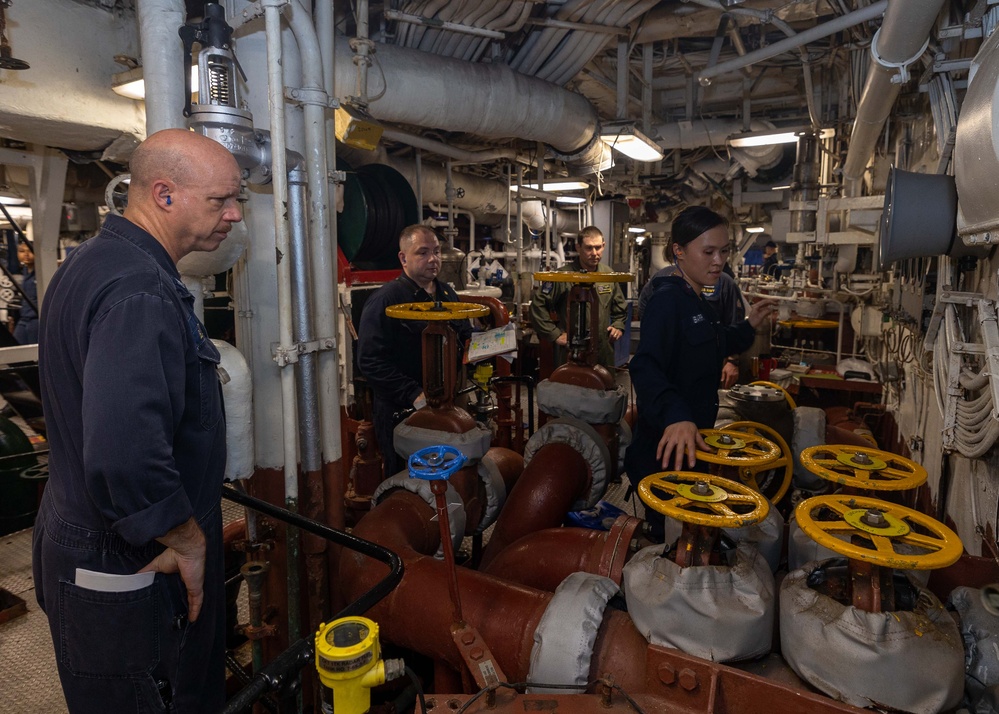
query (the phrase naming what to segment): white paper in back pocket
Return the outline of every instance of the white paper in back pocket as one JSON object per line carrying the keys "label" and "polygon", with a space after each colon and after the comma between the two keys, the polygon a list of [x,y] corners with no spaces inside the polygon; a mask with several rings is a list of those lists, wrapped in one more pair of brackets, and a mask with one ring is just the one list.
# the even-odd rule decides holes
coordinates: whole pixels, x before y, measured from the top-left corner
{"label": "white paper in back pocket", "polygon": [[75,584],[82,588],[102,592],[129,592],[139,590],[149,586],[154,582],[155,572],[146,572],[127,575],[109,574],[80,568],[76,568]]}

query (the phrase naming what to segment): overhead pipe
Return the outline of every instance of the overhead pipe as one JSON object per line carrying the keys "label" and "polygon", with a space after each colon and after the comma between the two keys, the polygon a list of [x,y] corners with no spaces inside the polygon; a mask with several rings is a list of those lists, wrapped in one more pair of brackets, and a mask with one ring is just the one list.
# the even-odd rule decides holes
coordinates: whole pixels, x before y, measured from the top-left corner
{"label": "overhead pipe", "polygon": [[868,21],[876,19],[883,14],[888,6],[888,0],[880,0],[875,3],[858,10],[805,30],[760,49],[718,64],[713,67],[701,70],[696,76],[699,81],[708,80],[721,75],[738,70],[798,48],[806,44]]}
{"label": "overhead pipe", "polygon": [[177,30],[186,23],[186,8],[183,0],[139,0],[136,8],[143,65],[143,75],[147,89],[145,103],[147,136],[163,129],[187,127],[187,121],[183,114],[185,86],[186,57]]}
{"label": "overhead pipe", "polygon": [[[396,589],[368,611],[367,616],[378,622],[385,640],[444,662],[460,672],[467,667],[451,637],[452,609],[447,590],[448,576],[445,564],[426,554],[435,552],[439,542],[439,527],[430,521],[435,511],[418,495],[402,490],[394,492],[360,520],[353,532],[355,536],[375,542],[398,554],[404,562],[404,576]],[[534,634],[553,594],[513,584],[464,568],[456,569],[464,619],[475,628],[510,681],[527,681]],[[645,671],[633,663],[644,661],[648,644],[625,612],[608,609],[600,626],[591,660],[590,672],[609,673],[626,692],[646,692]],[[344,553],[340,563],[340,580],[349,601],[383,575],[384,568],[355,553]],[[420,617],[413,617],[413,602],[420,602]]]}
{"label": "overhead pipe", "polygon": [[930,33],[943,6],[945,0],[911,0],[905,3],[894,2],[888,6],[881,26],[871,43],[872,58],[869,63],[867,79],[858,107],[843,168],[844,184],[847,196],[860,195],[860,184],[879,137],[904,81],[908,76],[904,68],[917,60],[925,51]]}
{"label": "overhead pipe", "polygon": [[568,444],[550,443],[539,448],[525,468],[514,490],[510,493],[483,554],[480,567],[486,568],[492,560],[509,545],[528,533],[560,525],[574,503],[588,496],[591,485],[591,473],[589,465],[580,453]]}
{"label": "overhead pipe", "polygon": [[[598,130],[599,122],[595,108],[581,95],[542,80],[516,72],[503,64],[475,64],[391,45],[378,45],[379,78],[368,76],[368,94],[379,98],[369,101],[368,111],[379,120],[474,134],[497,139],[516,137],[526,141],[540,141],[563,153],[573,153],[590,146]],[[342,87],[353,78],[352,54],[342,41],[336,44],[336,86]]]}
{"label": "overhead pipe", "polygon": [[760,120],[751,120],[749,130],[744,125],[742,120],[714,119],[703,119],[690,122],[663,123],[655,126],[654,131],[660,136],[656,143],[664,150],[679,149],[692,149],[704,147],[724,145],[729,136],[747,131],[763,131],[775,128],[771,122]]}

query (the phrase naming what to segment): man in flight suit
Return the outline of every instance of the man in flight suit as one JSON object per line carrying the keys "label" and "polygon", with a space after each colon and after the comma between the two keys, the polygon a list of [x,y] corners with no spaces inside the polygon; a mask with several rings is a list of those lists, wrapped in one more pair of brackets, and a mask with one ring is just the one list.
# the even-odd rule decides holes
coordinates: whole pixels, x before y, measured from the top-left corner
{"label": "man in flight suit", "polygon": [[[424,225],[412,225],[401,231],[399,258],[403,271],[396,279],[382,286],[368,298],[362,311],[358,333],[357,366],[374,392],[373,423],[378,447],[384,461],[386,475],[392,475],[405,467],[394,451],[395,414],[403,410],[422,407],[425,403],[422,382],[422,333],[428,322],[389,318],[385,313],[386,307],[403,303],[435,301],[458,302],[459,298],[453,289],[437,279],[441,264],[441,244],[433,230]],[[450,322],[458,335],[459,362],[471,330],[468,320]]]}
{"label": "man in flight suit", "polygon": [[175,264],[188,252],[216,250],[242,216],[238,199],[242,174],[233,156],[219,143],[187,130],[169,129],[150,135],[132,154],[128,205],[123,216],[108,216],[99,234],[73,251],[54,276],[45,299],[39,346],[40,381],[50,449],[49,477],[33,532],[33,562],[36,597],[49,619],[63,691],[71,714],[95,714],[160,711],[216,713],[224,703],[225,614],[221,498],[226,452],[225,425],[218,371],[220,356],[194,311],[194,298],[181,281]]}
{"label": "man in flight suit", "polygon": [[[540,337],[554,344],[554,366],[564,364],[568,357],[568,298],[573,283],[563,282],[544,282],[534,290],[530,310],[532,324]],[[614,352],[612,344],[622,336],[625,326],[627,306],[619,283],[594,283],[599,301],[599,325],[606,326],[595,337],[598,341],[598,363],[613,371],[614,366]],[[604,236],[598,228],[592,226],[584,228],[578,235],[576,241],[577,257],[560,268],[559,272],[611,272],[610,268],[600,262],[605,246]]]}

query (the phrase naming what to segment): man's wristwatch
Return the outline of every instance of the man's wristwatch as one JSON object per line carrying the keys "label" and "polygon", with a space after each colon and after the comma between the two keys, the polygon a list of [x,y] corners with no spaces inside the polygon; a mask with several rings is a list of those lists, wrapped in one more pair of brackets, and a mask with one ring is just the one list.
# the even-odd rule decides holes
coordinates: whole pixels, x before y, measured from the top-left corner
{"label": "man's wristwatch", "polygon": [[736,357],[728,357],[724,360],[729,364],[736,365],[736,367],[739,363],[739,359]]}

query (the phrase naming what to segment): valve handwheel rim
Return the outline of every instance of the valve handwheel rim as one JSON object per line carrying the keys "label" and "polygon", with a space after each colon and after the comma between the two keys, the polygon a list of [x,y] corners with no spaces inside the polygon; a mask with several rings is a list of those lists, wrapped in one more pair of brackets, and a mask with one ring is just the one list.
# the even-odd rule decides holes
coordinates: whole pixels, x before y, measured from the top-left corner
{"label": "valve handwheel rim", "polygon": [[397,319],[428,321],[445,321],[484,317],[489,314],[489,308],[480,304],[461,302],[414,302],[412,303],[402,303],[386,307],[385,314],[389,317]]}
{"label": "valve handwheel rim", "polygon": [[441,480],[446,480],[463,466],[467,459],[461,451],[454,447],[446,445],[437,445],[423,448],[411,454],[407,462],[411,478],[415,478],[428,481]]}
{"label": "valve handwheel rim", "polygon": [[900,491],[915,488],[923,484],[927,478],[927,470],[912,460],[891,453],[872,448],[849,445],[819,445],[804,449],[800,455],[801,464],[810,472],[824,479],[843,486],[874,491]]}
{"label": "valve handwheel rim", "polygon": [[768,465],[779,459],[781,455],[780,447],[775,443],[765,438],[744,432],[710,429],[701,429],[700,432],[707,443],[719,449],[718,453],[695,451],[696,459],[716,464],[739,467]]}
{"label": "valve handwheel rim", "polygon": [[[727,425],[724,430],[749,433],[755,431],[778,446],[781,454],[776,461],[757,466],[745,466],[740,469],[739,477],[742,482],[757,491],[764,494],[773,504],[779,503],[789,491],[792,482],[794,462],[790,447],[781,435],[774,429],[764,424],[751,421],[738,421]],[[765,485],[761,486],[759,476],[767,472],[778,471],[783,468],[783,476],[778,480],[774,478],[768,479]],[[768,492],[772,483],[777,483],[777,489],[771,496]]]}
{"label": "valve handwheel rim", "polygon": [[[877,499],[843,494],[811,497],[798,505],[794,516],[801,530],[819,544],[845,557],[883,567],[908,570],[931,570],[946,567],[957,561],[962,555],[963,545],[958,535],[944,524],[918,511]],[[857,537],[871,547],[844,540],[837,536]],[[921,553],[899,552],[897,545],[926,551]],[[870,519],[873,512],[884,522],[884,526]]]}
{"label": "valve handwheel rim", "polygon": [[686,523],[716,528],[737,528],[756,524],[767,516],[770,506],[766,498],[749,487],[737,482],[718,476],[695,472],[658,472],[642,479],[638,485],[638,494],[645,505],[658,513]]}
{"label": "valve handwheel rim", "polygon": [[534,280],[542,282],[565,282],[586,284],[601,283],[616,283],[633,282],[634,276],[629,273],[619,272],[604,272],[556,271],[534,272]]}

